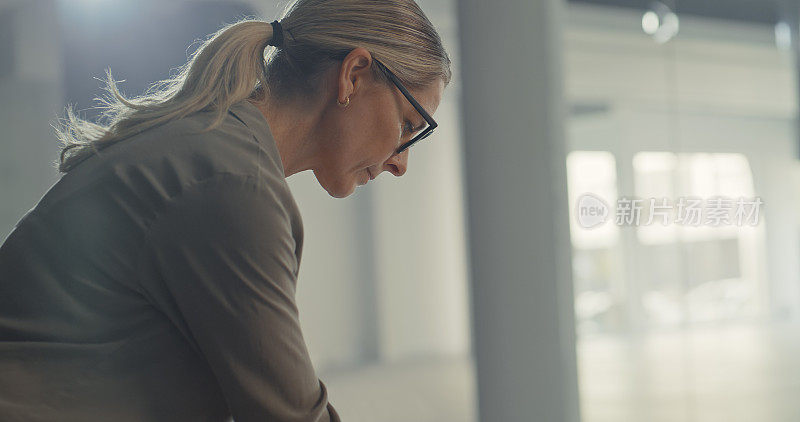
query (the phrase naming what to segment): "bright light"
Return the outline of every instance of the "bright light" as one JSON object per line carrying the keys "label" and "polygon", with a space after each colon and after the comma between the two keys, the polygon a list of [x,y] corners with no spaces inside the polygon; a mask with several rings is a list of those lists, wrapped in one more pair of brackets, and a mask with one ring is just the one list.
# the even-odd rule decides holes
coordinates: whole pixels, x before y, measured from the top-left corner
{"label": "bright light", "polygon": [[664,4],[655,0],[651,5],[651,8],[644,13],[642,17],[642,28],[645,33],[652,36],[655,41],[660,44],[668,41],[677,35],[679,28],[679,21],[678,16],[674,13]]}
{"label": "bright light", "polygon": [[660,21],[657,14],[653,11],[646,11],[642,17],[642,28],[645,33],[649,35],[654,35],[657,31],[660,25]]}
{"label": "bright light", "polygon": [[791,49],[791,29],[789,25],[785,21],[781,21],[776,24],[774,28],[775,36],[775,42],[778,49],[785,51]]}

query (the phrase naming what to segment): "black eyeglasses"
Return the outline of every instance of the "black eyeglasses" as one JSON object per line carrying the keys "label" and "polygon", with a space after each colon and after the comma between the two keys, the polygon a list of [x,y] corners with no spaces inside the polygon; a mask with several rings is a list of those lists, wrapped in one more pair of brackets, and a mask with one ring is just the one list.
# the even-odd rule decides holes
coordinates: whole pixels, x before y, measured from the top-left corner
{"label": "black eyeglasses", "polygon": [[405,97],[423,118],[427,124],[427,127],[425,128],[417,135],[409,141],[401,145],[396,151],[397,155],[417,142],[429,136],[438,125],[435,121],[416,100],[403,85],[400,81],[387,67],[377,60],[373,59],[373,60],[385,73]]}

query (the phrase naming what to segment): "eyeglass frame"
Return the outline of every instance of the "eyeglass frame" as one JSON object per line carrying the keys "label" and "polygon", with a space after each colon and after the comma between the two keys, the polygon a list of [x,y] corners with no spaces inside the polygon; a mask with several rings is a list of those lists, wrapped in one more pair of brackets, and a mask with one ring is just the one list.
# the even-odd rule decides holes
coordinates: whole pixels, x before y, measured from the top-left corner
{"label": "eyeglass frame", "polygon": [[428,126],[413,138],[407,142],[403,144],[396,150],[396,154],[399,154],[410,147],[417,142],[427,137],[432,134],[434,129],[438,127],[437,123],[410,93],[395,75],[382,63],[376,59],[372,59],[381,69],[422,117],[428,125]]}

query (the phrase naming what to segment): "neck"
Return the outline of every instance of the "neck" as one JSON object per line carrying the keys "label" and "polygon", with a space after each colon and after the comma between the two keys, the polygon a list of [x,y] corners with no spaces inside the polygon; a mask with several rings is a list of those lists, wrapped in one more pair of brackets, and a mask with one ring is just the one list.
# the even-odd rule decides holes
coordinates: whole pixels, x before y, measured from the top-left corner
{"label": "neck", "polygon": [[296,173],[313,168],[313,161],[315,154],[313,131],[316,125],[314,116],[318,113],[308,112],[308,108],[300,107],[296,104],[280,105],[276,101],[266,100],[268,101],[253,102],[266,118],[269,127],[277,146],[284,170],[284,176],[288,177]]}

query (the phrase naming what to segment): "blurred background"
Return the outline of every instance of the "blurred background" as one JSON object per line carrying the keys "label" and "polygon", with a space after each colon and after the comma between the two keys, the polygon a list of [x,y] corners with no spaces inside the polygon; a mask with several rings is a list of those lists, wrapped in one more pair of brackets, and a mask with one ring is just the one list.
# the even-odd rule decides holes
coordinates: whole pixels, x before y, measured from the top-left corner
{"label": "blurred background", "polygon": [[[314,363],[344,421],[365,421],[796,421],[800,420],[800,166],[798,123],[798,18],[800,3],[795,0],[512,0],[492,2],[443,0],[420,0],[420,5],[438,29],[454,63],[454,76],[435,116],[441,128],[411,151],[408,173],[403,178],[382,177],[343,200],[331,199],[308,171],[287,179],[304,216],[305,242],[297,296],[303,330]],[[268,0],[0,0],[0,232],[3,238],[59,177],[53,164],[60,152],[51,125],[69,102],[92,118],[105,69],[110,67],[124,94],[135,96],[185,62],[199,42],[225,24],[247,16],[272,21],[288,3]],[[613,210],[619,197],[667,198],[715,196],[761,198],[759,224],[690,227],[677,224],[615,225]],[[579,197],[587,192],[606,200],[612,219],[594,230],[581,227],[575,215]]]}

